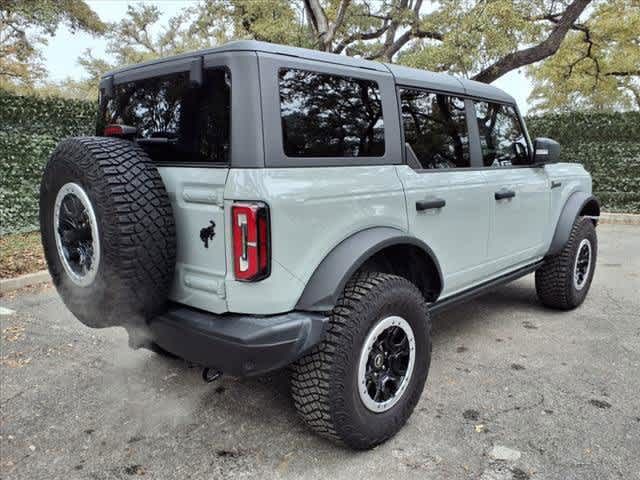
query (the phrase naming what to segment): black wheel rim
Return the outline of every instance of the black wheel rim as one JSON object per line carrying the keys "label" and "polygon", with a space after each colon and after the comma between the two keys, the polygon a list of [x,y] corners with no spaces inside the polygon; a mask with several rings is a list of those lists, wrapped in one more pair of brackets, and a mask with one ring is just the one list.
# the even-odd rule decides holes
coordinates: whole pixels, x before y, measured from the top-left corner
{"label": "black wheel rim", "polygon": [[399,399],[405,390],[411,377],[415,361],[415,339],[410,325],[403,318],[394,316],[383,319],[372,330],[368,336],[362,349],[359,368],[359,389],[360,397],[366,407],[374,412],[382,412],[392,407]]}
{"label": "black wheel rim", "polygon": [[66,271],[73,282],[82,286],[90,284],[95,277],[100,256],[96,217],[86,192],[78,185],[74,183],[68,183],[63,186],[58,193],[54,209],[54,224],[56,244],[61,261]]}
{"label": "black wheel rim", "polygon": [[574,266],[574,285],[577,290],[581,290],[586,284],[590,273],[592,258],[592,253],[591,244],[589,240],[585,238],[579,243]]}

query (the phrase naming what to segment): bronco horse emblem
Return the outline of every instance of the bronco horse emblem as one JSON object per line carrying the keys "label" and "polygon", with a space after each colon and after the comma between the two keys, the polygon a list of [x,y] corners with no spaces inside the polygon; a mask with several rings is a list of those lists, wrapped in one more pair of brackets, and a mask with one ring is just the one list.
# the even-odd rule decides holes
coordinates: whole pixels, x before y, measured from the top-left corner
{"label": "bronco horse emblem", "polygon": [[201,229],[200,232],[200,239],[203,241],[205,248],[209,248],[209,240],[212,240],[214,238],[215,234],[214,228],[216,226],[214,221],[210,221],[210,226]]}

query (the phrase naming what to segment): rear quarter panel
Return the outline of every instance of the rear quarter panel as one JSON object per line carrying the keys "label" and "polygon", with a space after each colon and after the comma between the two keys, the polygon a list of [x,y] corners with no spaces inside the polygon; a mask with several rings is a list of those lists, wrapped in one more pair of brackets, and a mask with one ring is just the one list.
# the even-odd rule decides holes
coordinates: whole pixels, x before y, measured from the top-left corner
{"label": "rear quarter panel", "polygon": [[271,218],[272,272],[268,279],[254,283],[236,282],[233,275],[231,242],[227,242],[228,258],[226,284],[228,308],[233,312],[265,314],[281,313],[293,309],[311,275],[328,253],[344,239],[362,230],[376,226],[388,226],[407,231],[407,216],[403,189],[394,166],[373,166],[245,169],[231,169],[226,183],[225,200],[227,236],[231,238],[230,209],[233,201],[261,200],[269,205]]}

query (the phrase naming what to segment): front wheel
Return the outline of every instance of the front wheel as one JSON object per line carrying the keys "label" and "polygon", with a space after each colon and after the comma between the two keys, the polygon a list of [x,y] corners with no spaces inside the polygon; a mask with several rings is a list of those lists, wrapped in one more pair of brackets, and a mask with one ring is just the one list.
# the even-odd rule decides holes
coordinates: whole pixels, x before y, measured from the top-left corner
{"label": "front wheel", "polygon": [[538,297],[545,306],[562,310],[568,310],[578,307],[584,300],[589,290],[594,274],[597,255],[597,238],[594,223],[587,217],[578,217],[573,225],[568,242],[559,254],[549,258],[545,262],[535,273],[535,284]]}
{"label": "front wheel", "polygon": [[408,419],[420,397],[428,374],[431,352],[430,322],[426,303],[420,291],[407,280],[393,275],[378,273],[359,274],[348,283],[342,296],[332,312],[327,333],[323,341],[308,354],[296,362],[292,368],[292,393],[297,410],[307,425],[322,436],[356,449],[372,448],[395,435]]}

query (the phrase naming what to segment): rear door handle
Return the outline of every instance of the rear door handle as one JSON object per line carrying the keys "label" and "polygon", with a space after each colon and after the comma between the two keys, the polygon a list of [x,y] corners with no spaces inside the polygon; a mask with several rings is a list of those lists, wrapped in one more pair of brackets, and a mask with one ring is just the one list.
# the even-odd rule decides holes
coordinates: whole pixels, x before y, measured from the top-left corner
{"label": "rear door handle", "polygon": [[432,199],[416,201],[416,211],[422,211],[432,209],[436,209],[444,207],[446,204],[446,200],[439,198],[432,198]]}
{"label": "rear door handle", "polygon": [[505,199],[512,198],[516,196],[516,192],[512,190],[504,188],[495,192],[494,196],[496,200],[500,200]]}

